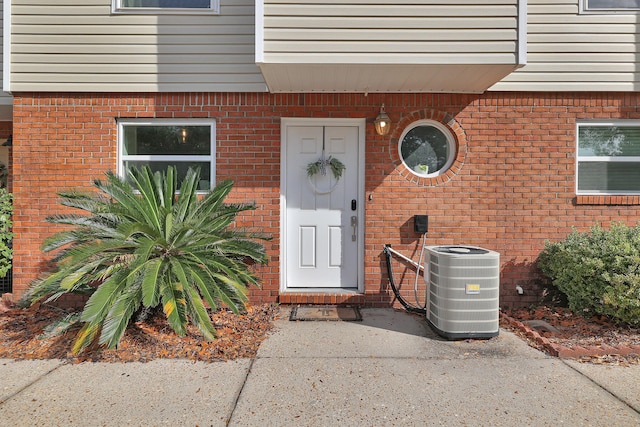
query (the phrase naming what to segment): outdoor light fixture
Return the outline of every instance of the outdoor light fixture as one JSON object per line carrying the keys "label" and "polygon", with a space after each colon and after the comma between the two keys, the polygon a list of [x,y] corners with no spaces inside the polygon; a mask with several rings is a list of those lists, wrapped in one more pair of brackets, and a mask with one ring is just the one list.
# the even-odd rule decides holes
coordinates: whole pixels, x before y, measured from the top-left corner
{"label": "outdoor light fixture", "polygon": [[384,103],[381,107],[380,112],[374,121],[375,125],[376,131],[379,135],[384,135],[388,134],[390,127],[391,120],[385,111]]}

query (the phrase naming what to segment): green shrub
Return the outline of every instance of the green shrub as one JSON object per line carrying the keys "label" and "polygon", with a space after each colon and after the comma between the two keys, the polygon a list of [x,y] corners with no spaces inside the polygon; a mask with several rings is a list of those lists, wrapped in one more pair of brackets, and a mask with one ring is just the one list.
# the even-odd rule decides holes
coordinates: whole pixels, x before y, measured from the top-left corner
{"label": "green shrub", "polygon": [[12,195],[4,188],[0,188],[0,277],[5,277],[12,265],[12,255],[13,253],[11,244],[13,236],[11,231],[12,223],[11,217],[13,212]]}
{"label": "green shrub", "polygon": [[623,224],[612,224],[608,231],[596,225],[589,232],[581,233],[574,230],[561,242],[547,242],[539,258],[539,267],[550,278],[555,286],[566,295],[570,310],[584,314],[598,314],[607,316],[617,321],[632,324],[640,324],[640,224],[630,228]]}
{"label": "green shrub", "polygon": [[116,347],[133,315],[140,310],[162,308],[171,328],[179,335],[186,335],[188,323],[194,323],[206,339],[215,339],[215,330],[204,302],[213,310],[223,304],[235,312],[244,310],[247,299],[247,286],[257,284],[258,279],[250,270],[249,263],[266,263],[265,247],[255,239],[264,238],[232,226],[236,216],[244,211],[255,209],[254,205],[224,203],[233,186],[232,181],[223,181],[202,198],[196,194],[200,171],[191,169],[178,187],[175,168],[170,166],[165,173],[153,173],[146,165],[142,170],[132,169],[127,180],[108,172],[106,182],[96,180],[95,185],[100,192],[86,194],[73,191],[61,193],[63,205],[85,211],[88,215],[68,214],[49,217],[50,222],[74,227],[58,233],[45,241],[44,252],[57,251],[54,259],[56,270],[32,283],[24,299],[32,303],[42,300],[51,301],[67,293],[85,293],[90,295],[78,320],[83,324],[72,350],[77,353],[94,343],[111,348]]}

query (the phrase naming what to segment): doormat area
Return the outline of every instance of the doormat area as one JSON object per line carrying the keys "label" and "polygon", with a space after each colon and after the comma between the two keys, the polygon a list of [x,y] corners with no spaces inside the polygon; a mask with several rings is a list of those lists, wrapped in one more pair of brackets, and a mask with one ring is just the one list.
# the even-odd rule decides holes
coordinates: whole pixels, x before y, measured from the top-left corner
{"label": "doormat area", "polygon": [[338,306],[315,306],[296,306],[292,308],[289,320],[292,321],[362,321],[362,316],[358,307]]}

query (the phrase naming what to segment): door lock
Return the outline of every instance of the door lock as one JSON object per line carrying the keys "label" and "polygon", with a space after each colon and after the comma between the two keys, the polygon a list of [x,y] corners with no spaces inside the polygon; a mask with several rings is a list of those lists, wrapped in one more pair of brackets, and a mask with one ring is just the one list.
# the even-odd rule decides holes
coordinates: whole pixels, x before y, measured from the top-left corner
{"label": "door lock", "polygon": [[356,211],[357,209],[357,203],[356,199],[352,199],[351,204],[351,209],[352,211]]}
{"label": "door lock", "polygon": [[358,221],[357,216],[351,216],[352,236],[352,241],[354,241],[354,243],[357,239],[357,231]]}

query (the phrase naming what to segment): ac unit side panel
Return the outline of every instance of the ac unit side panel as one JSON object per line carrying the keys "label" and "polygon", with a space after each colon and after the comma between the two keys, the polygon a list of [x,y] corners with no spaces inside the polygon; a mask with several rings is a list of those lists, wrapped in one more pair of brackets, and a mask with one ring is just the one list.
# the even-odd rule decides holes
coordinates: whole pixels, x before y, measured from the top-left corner
{"label": "ac unit side panel", "polygon": [[456,316],[450,312],[435,312],[431,310],[428,317],[429,322],[440,329],[444,331],[459,333],[470,332],[474,331],[481,332],[496,332],[499,328],[499,317],[491,313],[473,312],[456,318]]}
{"label": "ac unit side panel", "polygon": [[464,310],[460,311],[444,309],[430,305],[428,311],[428,319],[434,326],[443,331],[455,333],[486,332],[494,332],[499,330],[499,317],[497,309],[493,309],[481,310],[477,309],[473,310]]}
{"label": "ac unit side panel", "polygon": [[443,298],[442,296],[435,294],[430,294],[429,303],[430,306],[437,307],[441,310],[450,311],[454,313],[467,311],[468,312],[472,312],[488,310],[494,310],[500,307],[496,298],[477,298],[473,299],[465,298]]}
{"label": "ac unit side panel", "polygon": [[466,290],[470,291],[468,285],[473,284],[480,284],[480,291],[484,290],[499,289],[499,276],[484,278],[476,276],[464,277],[442,277],[431,275],[430,283],[440,292]]}
{"label": "ac unit side panel", "polygon": [[459,339],[478,337],[490,337],[497,336],[499,331],[499,321],[490,321],[486,322],[474,321],[473,323],[465,322],[457,322],[449,319],[438,321],[436,318],[436,321],[430,320],[430,323],[438,330],[440,334],[449,338],[451,336]]}
{"label": "ac unit side panel", "polygon": [[485,268],[494,268],[499,265],[499,258],[491,258],[487,257],[483,258],[475,257],[471,258],[444,256],[440,254],[437,264],[442,268],[470,268],[474,267]]}
{"label": "ac unit side panel", "polygon": [[461,278],[454,278],[456,279],[432,277],[430,283],[429,289],[430,295],[440,297],[444,300],[468,300],[495,299],[499,297],[499,282],[498,278],[493,279]]}
{"label": "ac unit side panel", "polygon": [[443,309],[439,307],[429,304],[429,313],[432,318],[431,320],[436,321],[436,319],[442,319],[438,323],[444,322],[446,319],[455,322],[475,322],[473,321],[484,322],[496,321],[500,318],[494,307],[488,307],[484,309],[479,309],[469,310],[467,307],[459,310]]}

